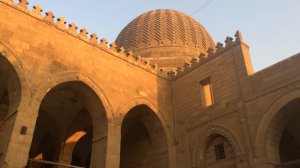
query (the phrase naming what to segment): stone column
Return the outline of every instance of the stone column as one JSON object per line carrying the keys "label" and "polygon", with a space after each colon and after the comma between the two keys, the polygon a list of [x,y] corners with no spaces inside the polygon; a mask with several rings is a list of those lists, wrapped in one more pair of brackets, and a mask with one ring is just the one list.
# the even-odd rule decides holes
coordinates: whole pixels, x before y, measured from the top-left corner
{"label": "stone column", "polygon": [[1,123],[2,125],[1,129],[0,142],[0,167],[4,167],[4,165],[7,149],[8,144],[10,139],[11,133],[12,132],[16,117],[16,114],[11,114],[11,116]]}
{"label": "stone column", "polygon": [[169,167],[170,168],[175,168],[177,167],[176,152],[176,146],[173,144],[169,144],[168,151]]}
{"label": "stone column", "polygon": [[65,143],[62,147],[61,152],[59,157],[59,161],[57,162],[62,163],[66,164],[71,165],[72,160],[72,156],[74,148],[76,144],[76,142],[72,143],[67,143],[67,144]]}
{"label": "stone column", "polygon": [[108,126],[108,135],[106,159],[106,164],[105,168],[119,168],[120,166],[121,145],[121,127],[120,125],[116,125],[112,123],[109,123]]}
{"label": "stone column", "polygon": [[37,117],[34,113],[32,113],[29,106],[25,107],[20,106],[17,111],[9,114],[7,119],[5,122],[3,135],[0,144],[1,155],[0,166],[2,168],[22,168],[26,166],[27,162],[32,139],[35,126],[35,122]]}
{"label": "stone column", "polygon": [[62,145],[60,154],[59,159],[59,163],[63,163],[66,164],[71,165],[72,159],[73,151],[75,147],[75,146],[80,139],[85,135],[86,135],[86,132],[82,131],[78,131],[80,132],[77,132],[67,139],[65,143]]}

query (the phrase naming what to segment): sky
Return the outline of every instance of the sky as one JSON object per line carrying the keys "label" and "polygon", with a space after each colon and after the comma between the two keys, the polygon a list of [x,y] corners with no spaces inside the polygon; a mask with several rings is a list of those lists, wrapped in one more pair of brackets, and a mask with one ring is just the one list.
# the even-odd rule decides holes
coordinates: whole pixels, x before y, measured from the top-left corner
{"label": "sky", "polygon": [[[300,52],[300,0],[105,0],[29,0],[29,7],[37,4],[42,6],[43,12],[52,11],[56,17],[63,16],[68,23],[75,22],[79,28],[87,28],[89,33],[97,33],[100,38],[106,38],[111,44],[115,40],[121,30],[132,20],[141,14],[154,9],[174,9],[190,15],[204,26],[210,34],[216,43],[220,42],[224,43],[226,36],[234,36],[236,30],[240,30],[243,34],[244,40],[250,47],[250,52],[255,72],[260,70]],[[204,4],[208,4],[203,8]]]}

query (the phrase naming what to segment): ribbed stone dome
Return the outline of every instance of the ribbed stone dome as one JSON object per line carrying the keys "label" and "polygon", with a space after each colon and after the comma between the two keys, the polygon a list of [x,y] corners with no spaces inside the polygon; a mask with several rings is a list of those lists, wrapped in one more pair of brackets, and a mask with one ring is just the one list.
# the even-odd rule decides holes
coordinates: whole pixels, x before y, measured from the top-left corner
{"label": "ribbed stone dome", "polygon": [[118,36],[115,43],[120,47],[124,47],[128,51],[132,51],[136,54],[140,54],[144,58],[148,59],[151,63],[156,63],[160,66],[166,69],[173,69],[178,66],[182,66],[185,62],[190,60],[193,57],[197,56],[202,52],[206,52],[208,48],[214,48],[215,45],[211,37],[204,27],[190,16],[178,11],[167,9],[156,10],[150,11],[139,16],[129,23],[121,32]]}

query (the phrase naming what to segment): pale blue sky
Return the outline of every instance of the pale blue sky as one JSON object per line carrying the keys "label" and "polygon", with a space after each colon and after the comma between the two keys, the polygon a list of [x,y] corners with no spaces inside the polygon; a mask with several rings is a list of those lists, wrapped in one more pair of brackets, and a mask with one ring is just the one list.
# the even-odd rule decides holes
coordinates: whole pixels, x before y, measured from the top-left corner
{"label": "pale blue sky", "polygon": [[[225,36],[233,36],[236,30],[240,30],[243,33],[244,39],[249,46],[255,71],[259,70],[299,52],[300,52],[300,0],[214,0],[197,13],[193,15],[193,18],[200,22],[208,31],[211,35],[215,42],[224,42]],[[139,15],[150,10],[164,8],[179,10],[187,14],[191,14],[210,0],[105,0],[107,1],[99,0],[29,0],[30,6],[37,4],[41,5],[45,13],[49,10],[53,11],[56,17],[62,16],[66,19],[68,23],[75,22],[79,28],[86,27],[90,33],[97,33],[100,38],[105,37],[109,42],[113,42],[121,30],[133,19]]]}

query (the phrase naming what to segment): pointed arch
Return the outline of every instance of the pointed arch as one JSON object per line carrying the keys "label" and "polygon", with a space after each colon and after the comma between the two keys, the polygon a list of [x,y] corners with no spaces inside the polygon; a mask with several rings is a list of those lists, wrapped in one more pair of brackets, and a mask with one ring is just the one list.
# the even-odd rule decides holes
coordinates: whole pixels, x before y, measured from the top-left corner
{"label": "pointed arch", "polygon": [[[3,64],[5,69],[1,71],[8,75],[6,80],[0,79],[7,93],[6,95],[7,99],[7,112],[4,112],[3,117],[3,121],[0,125],[2,125],[0,129],[0,152],[7,155],[9,143],[11,142],[10,139],[14,130],[12,129],[19,129],[19,127],[13,127],[16,123],[17,114],[21,116],[26,112],[26,107],[28,110],[28,104],[30,100],[30,93],[31,89],[30,87],[29,78],[25,69],[19,56],[1,41],[0,42],[0,64]],[[6,156],[0,157],[0,165],[3,163]]]}
{"label": "pointed arch", "polygon": [[198,168],[202,168],[205,156],[204,157],[205,153],[206,146],[209,140],[214,136],[219,135],[223,137],[229,142],[233,149],[234,154],[237,156],[241,154],[241,152],[242,152],[240,147],[241,145],[239,142],[231,132],[226,128],[222,126],[215,126],[213,127],[208,129],[205,133],[200,136],[199,137],[199,141],[195,144],[193,154],[193,167]]}
{"label": "pointed arch", "polygon": [[[172,146],[173,142],[171,138],[169,127],[163,115],[155,105],[155,104],[151,102],[148,98],[144,97],[135,97],[130,99],[122,105],[117,109],[117,115],[121,117],[118,122],[122,128],[122,143],[124,139],[127,143],[130,142],[126,140],[127,134],[130,138],[132,133],[141,138],[139,135],[143,134],[144,138],[142,138],[143,140],[148,139],[148,144],[157,144],[157,139],[161,138],[165,139],[166,146],[159,149],[165,149],[167,152],[166,156],[168,160],[167,163],[161,163],[165,168],[167,165],[171,168],[173,163],[170,163],[171,160],[173,160]],[[131,130],[127,128],[133,123],[138,124],[140,129]],[[126,150],[122,144],[121,149],[121,167],[122,165],[122,158],[124,150]],[[163,129],[161,131],[157,130],[158,132],[154,133],[152,131],[160,127]],[[159,146],[164,146],[162,142]],[[158,136],[159,133],[162,136]],[[124,163],[127,164],[129,163]]]}
{"label": "pointed arch", "polygon": [[[39,118],[41,111],[41,107],[49,108],[46,102],[58,102],[63,103],[64,96],[62,93],[67,92],[66,99],[70,93],[75,99],[67,99],[74,103],[79,102],[82,104],[79,106],[74,108],[79,111],[81,106],[87,110],[92,120],[92,144],[91,167],[96,166],[102,166],[106,164],[106,155],[108,146],[107,142],[109,131],[108,126],[113,120],[113,113],[110,102],[107,96],[104,91],[97,82],[93,81],[89,76],[81,72],[70,72],[57,73],[50,76],[45,82],[41,84],[36,93],[33,97],[31,103],[32,108],[34,112],[32,114],[36,116],[36,120],[35,120],[31,121],[33,126],[38,127],[34,124]],[[54,155],[53,160],[58,160],[59,151],[58,153]],[[62,99],[53,99],[55,94],[62,98]],[[64,135],[59,135],[61,143],[63,140]],[[64,128],[68,128],[68,126],[64,126]],[[67,134],[66,131],[65,129],[64,134]],[[69,119],[66,123],[69,124]],[[58,106],[63,109],[62,106]],[[58,119],[58,116],[55,117]],[[73,118],[67,117],[71,119]]]}
{"label": "pointed arch", "polygon": [[166,120],[163,114],[159,111],[158,107],[147,98],[145,97],[141,97],[141,96],[139,97],[135,97],[130,99],[126,102],[117,108],[116,113],[120,117],[118,121],[118,124],[121,125],[123,120],[125,116],[130,110],[139,105],[145,105],[151,109],[157,116],[162,124],[165,132],[166,132],[168,144],[172,142],[172,138],[170,132],[171,132],[168,125]]}
{"label": "pointed arch", "polygon": [[[280,95],[275,99],[273,101],[268,107],[266,111],[260,120],[257,127],[255,137],[255,143],[257,158],[264,158],[260,161],[275,164],[279,164],[280,162],[278,150],[277,148],[273,148],[279,145],[279,139],[282,132],[287,123],[286,123],[291,117],[295,117],[294,113],[288,112],[284,112],[285,107],[294,101],[300,98],[300,89],[294,89]],[[277,129],[277,132],[270,133],[271,126]],[[269,147],[271,142],[272,142],[273,147]],[[271,140],[271,135],[272,137],[273,140]]]}
{"label": "pointed arch", "polygon": [[20,103],[25,104],[29,103],[30,99],[30,94],[31,88],[29,75],[28,75],[24,65],[23,64],[20,57],[12,50],[6,45],[1,41],[0,42],[0,57],[3,57],[7,59],[8,61],[13,67],[16,72],[20,82],[21,88],[21,94]]}
{"label": "pointed arch", "polygon": [[69,82],[80,81],[82,82],[91,88],[96,94],[102,103],[103,105],[109,122],[113,121],[114,115],[110,101],[108,97],[105,92],[99,84],[91,79],[87,74],[81,72],[75,71],[77,72],[71,71],[70,72],[66,72],[58,73],[54,74],[48,78],[48,81],[47,81],[43,84],[40,85],[44,87],[39,88],[36,95],[34,96],[32,101],[33,105],[32,104],[34,112],[38,112],[39,104],[40,106],[41,101],[51,89],[58,85],[62,83]]}

